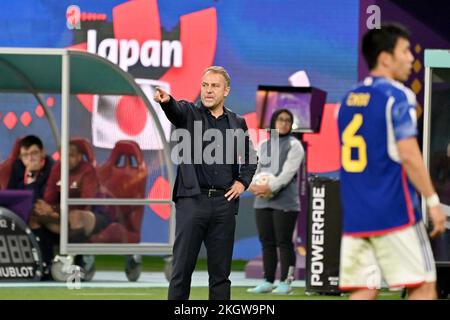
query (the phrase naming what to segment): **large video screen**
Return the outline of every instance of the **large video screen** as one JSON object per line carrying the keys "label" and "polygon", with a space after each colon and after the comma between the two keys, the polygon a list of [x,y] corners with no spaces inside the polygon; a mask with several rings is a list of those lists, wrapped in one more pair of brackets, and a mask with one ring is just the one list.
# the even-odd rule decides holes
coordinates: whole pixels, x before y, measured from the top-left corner
{"label": "large video screen", "polygon": [[273,113],[278,110],[283,109],[287,109],[293,114],[294,120],[292,126],[293,131],[298,132],[315,132],[319,130],[320,122],[323,112],[323,106],[325,102],[326,92],[309,87],[265,86],[259,86],[256,95],[256,111],[260,128],[270,128],[270,121]]}
{"label": "large video screen", "polygon": [[294,130],[302,130],[306,131],[311,130],[311,116],[310,112],[311,94],[303,92],[285,92],[265,90],[258,90],[257,94],[256,103],[257,114],[259,115],[261,120],[260,127],[263,128],[269,128],[271,116],[276,110],[283,109],[288,109],[293,113],[294,121],[292,126]]}

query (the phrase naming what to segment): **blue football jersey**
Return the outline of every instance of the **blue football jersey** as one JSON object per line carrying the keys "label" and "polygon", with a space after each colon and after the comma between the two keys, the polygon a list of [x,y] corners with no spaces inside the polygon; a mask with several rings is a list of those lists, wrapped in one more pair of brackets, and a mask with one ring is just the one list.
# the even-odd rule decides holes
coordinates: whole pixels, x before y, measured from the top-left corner
{"label": "blue football jersey", "polygon": [[387,233],[413,224],[421,219],[421,213],[418,196],[413,186],[408,179],[400,161],[396,141],[417,135],[416,99],[414,93],[401,83],[381,77],[368,77],[345,96],[339,110],[338,120],[339,134],[341,146],[341,168],[340,172],[341,200],[343,212],[344,234],[364,237]]}

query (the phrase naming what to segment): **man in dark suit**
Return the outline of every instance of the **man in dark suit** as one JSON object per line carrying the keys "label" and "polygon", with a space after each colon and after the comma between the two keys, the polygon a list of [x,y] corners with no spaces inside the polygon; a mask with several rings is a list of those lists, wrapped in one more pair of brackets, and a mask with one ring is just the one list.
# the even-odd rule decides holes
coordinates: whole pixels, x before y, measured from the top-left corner
{"label": "man in dark suit", "polygon": [[[256,169],[256,155],[247,134],[232,136],[236,131],[247,133],[248,129],[244,119],[225,107],[224,102],[230,91],[230,77],[224,68],[212,66],[204,71],[201,84],[201,102],[196,104],[181,100],[177,101],[159,87],[155,93],[154,100],[160,104],[167,117],[185,137],[185,132],[189,138],[188,144],[194,148],[188,148],[189,155],[183,154],[183,160],[179,165],[173,192],[173,198],[176,203],[176,231],[173,252],[173,270],[168,293],[168,299],[189,299],[191,279],[202,242],[204,242],[207,252],[209,280],[209,299],[230,300],[230,276],[235,227],[235,216],[238,211],[239,196],[248,188]],[[204,140],[206,131],[216,133],[215,139],[208,145]],[[243,148],[237,148],[233,142],[236,137],[245,143]]]}

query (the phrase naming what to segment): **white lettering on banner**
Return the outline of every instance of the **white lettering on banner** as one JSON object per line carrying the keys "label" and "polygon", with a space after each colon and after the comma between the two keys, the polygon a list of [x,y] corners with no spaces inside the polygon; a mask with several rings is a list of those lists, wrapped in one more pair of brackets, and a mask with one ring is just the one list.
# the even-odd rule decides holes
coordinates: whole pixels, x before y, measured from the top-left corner
{"label": "white lettering on banner", "polygon": [[97,30],[88,30],[87,35],[87,48],[88,52],[99,55],[120,66],[124,71],[128,71],[128,68],[135,65],[139,62],[145,67],[182,67],[183,55],[183,48],[181,42],[177,40],[170,41],[166,40],[162,41],[152,40],[146,40],[141,47],[136,39],[120,39],[108,38],[103,40],[97,45]]}
{"label": "white lettering on banner", "polygon": [[0,278],[22,278],[33,277],[34,275],[33,271],[33,267],[27,267],[23,266],[21,267],[0,267]]}
{"label": "white lettering on banner", "polygon": [[323,272],[324,266],[323,261],[324,257],[323,255],[324,247],[323,249],[324,239],[324,220],[325,198],[325,187],[319,188],[313,188],[312,213],[312,244],[311,273],[311,285],[316,286],[323,286],[323,282],[320,277]]}

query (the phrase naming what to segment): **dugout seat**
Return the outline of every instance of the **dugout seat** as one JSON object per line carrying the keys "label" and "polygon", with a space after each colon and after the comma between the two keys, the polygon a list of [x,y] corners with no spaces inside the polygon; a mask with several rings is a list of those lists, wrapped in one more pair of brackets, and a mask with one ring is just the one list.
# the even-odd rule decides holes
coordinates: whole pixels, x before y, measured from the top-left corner
{"label": "dugout seat", "polygon": [[[97,168],[97,172],[101,187],[101,192],[115,198],[131,198],[144,199],[148,172],[142,151],[137,143],[133,141],[122,140],[117,142],[106,162]],[[144,206],[108,206],[114,207],[116,214],[116,219],[110,225],[100,232],[91,236],[89,241],[97,243],[136,243],[140,241],[140,235],[144,209]]]}
{"label": "dugout seat", "polygon": [[10,178],[12,167],[15,160],[19,157],[20,147],[20,142],[22,138],[17,138],[15,142],[9,155],[4,162],[0,163],[0,190],[5,189],[6,189],[7,186]]}

